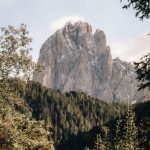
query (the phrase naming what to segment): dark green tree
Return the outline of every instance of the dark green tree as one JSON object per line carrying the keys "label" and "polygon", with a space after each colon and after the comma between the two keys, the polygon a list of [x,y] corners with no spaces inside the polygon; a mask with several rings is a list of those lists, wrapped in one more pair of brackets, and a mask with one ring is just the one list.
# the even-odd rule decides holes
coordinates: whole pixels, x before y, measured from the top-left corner
{"label": "dark green tree", "polygon": [[125,120],[125,123],[123,129],[124,127],[123,140],[123,141],[121,145],[123,147],[120,149],[125,150],[136,150],[140,149],[138,147],[138,143],[137,134],[138,136],[137,128],[135,124],[136,119],[135,114],[131,105],[129,105]]}
{"label": "dark green tree", "polygon": [[[139,62],[134,62],[135,67],[135,71],[137,75],[137,80],[139,80],[140,84],[139,82],[139,87],[138,91],[139,90],[147,88],[150,90],[150,53],[146,54],[148,55],[143,56]],[[129,9],[127,8],[132,7],[136,12],[135,11],[135,16],[140,18],[142,21],[144,18],[149,19],[150,17],[150,0],[127,0],[128,3],[123,6],[124,9]],[[123,0],[120,1],[123,2]]]}
{"label": "dark green tree", "polygon": [[112,149],[110,142],[110,140],[111,140],[109,136],[110,132],[108,127],[104,126],[102,126],[103,136],[104,137],[100,136],[102,135],[100,134],[96,136],[95,147],[93,150],[107,150]]}
{"label": "dark green tree", "polygon": [[[144,18],[148,18],[146,19],[150,18],[150,0],[127,0],[127,4],[126,4],[122,7],[125,9],[129,9],[127,8],[132,7],[135,11],[135,16],[140,18],[142,21]],[[123,0],[120,1],[123,2]]]}
{"label": "dark green tree", "polygon": [[134,63],[136,72],[137,74],[137,78],[140,82],[139,86],[139,90],[147,88],[150,90],[150,53],[146,54],[148,55],[143,56],[139,62],[136,62]]}

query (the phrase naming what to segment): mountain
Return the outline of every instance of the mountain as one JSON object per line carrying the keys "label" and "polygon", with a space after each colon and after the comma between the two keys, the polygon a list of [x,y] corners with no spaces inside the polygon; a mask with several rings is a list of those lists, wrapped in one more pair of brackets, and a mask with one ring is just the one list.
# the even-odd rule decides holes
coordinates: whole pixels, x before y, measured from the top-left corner
{"label": "mountain", "polygon": [[148,92],[145,91],[141,92],[137,92],[137,81],[135,80],[136,76],[134,72],[134,66],[130,63],[122,61],[118,58],[112,59],[110,47],[106,43],[106,37],[104,31],[97,29],[93,34],[91,24],[84,22],[80,21],[75,23],[68,22],[64,27],[58,30],[45,41],[41,48],[38,63],[44,66],[45,69],[40,73],[38,75],[34,75],[33,79],[50,88],[59,89],[63,92],[70,91],[82,91],[87,93],[92,96],[102,99],[105,99],[109,101],[113,100],[117,100],[122,101],[129,99],[136,101],[148,99]]}

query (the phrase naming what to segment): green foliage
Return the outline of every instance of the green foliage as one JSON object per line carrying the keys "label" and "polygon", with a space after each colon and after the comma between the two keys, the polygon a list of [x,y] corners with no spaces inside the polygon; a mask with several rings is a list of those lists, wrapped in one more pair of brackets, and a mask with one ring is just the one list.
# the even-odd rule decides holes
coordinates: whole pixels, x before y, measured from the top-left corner
{"label": "green foliage", "polygon": [[[33,71],[38,71],[38,66],[33,62],[31,57],[29,53],[31,49],[29,45],[32,39],[28,37],[28,32],[25,25],[21,23],[21,26],[17,29],[9,25],[8,28],[1,28],[0,45],[0,149],[5,150],[23,150],[27,149],[30,150],[39,149],[50,150],[54,149],[53,144],[48,140],[48,136],[50,136],[50,132],[45,129],[44,121],[37,121],[32,118],[32,113],[30,108],[23,98],[25,92],[26,82],[23,82],[29,80],[32,75]],[[24,81],[20,80],[23,79]]]}
{"label": "green foliage", "polygon": [[150,118],[147,117],[143,119],[142,120],[139,126],[139,136],[138,134],[139,138],[139,146],[143,148],[145,150],[149,149],[150,147],[150,127],[149,129],[150,125]]}
{"label": "green foliage", "polygon": [[110,150],[112,148],[110,143],[109,142],[110,140],[109,131],[108,127],[104,126],[102,128],[102,132],[103,136],[102,138],[101,134],[99,134],[96,136],[96,140],[94,149],[92,150]]}
{"label": "green foliage", "polygon": [[48,137],[51,133],[47,131],[45,129],[44,121],[37,121],[33,119],[32,118],[32,113],[30,108],[26,102],[21,98],[17,95],[17,97],[13,92],[8,94],[3,92],[3,95],[0,95],[0,149],[13,150],[22,150],[27,149],[32,150],[37,148],[40,149],[50,150],[53,149],[53,145],[49,140],[48,142]]}
{"label": "green foliage", "polygon": [[28,32],[26,29],[26,25],[23,24],[19,27],[21,28],[15,29],[14,27],[10,26],[8,26],[8,28],[3,27],[1,28],[1,32],[3,33],[0,37],[0,74],[2,79],[7,79],[11,77],[9,76],[13,76],[17,77],[22,73],[24,73],[26,76],[29,69],[30,71],[31,67],[32,61],[30,54],[29,56],[29,52],[31,49],[32,48],[28,47],[31,41],[31,38],[28,38]]}
{"label": "green foliage", "polygon": [[[119,137],[117,141],[115,142],[118,142],[114,145],[117,147],[118,150],[120,149],[125,150],[131,149],[129,150],[134,150],[138,149],[137,131],[137,128],[135,124],[135,115],[134,110],[133,112],[131,105],[129,109],[128,107],[128,109],[125,120],[124,119],[123,129],[123,133],[122,138],[119,139]],[[116,135],[116,136],[120,137],[117,135]]]}
{"label": "green foliage", "polygon": [[[110,130],[112,130],[111,128],[109,129],[106,127],[105,126],[102,128],[106,129],[98,135],[97,134],[95,146],[93,149],[94,150],[105,150],[109,149],[118,150],[145,150],[149,149],[150,145],[150,140],[149,142],[150,136],[150,131],[149,127],[150,123],[150,119],[149,118],[150,112],[146,115],[145,113],[144,117],[145,116],[141,121],[137,123],[136,122],[136,113],[138,116],[139,114],[139,111],[137,114],[136,110],[140,111],[141,114],[140,115],[143,113],[140,109],[144,107],[140,105],[147,104],[150,102],[146,102],[137,106],[138,108],[139,109],[136,108],[134,112],[132,105],[129,105],[128,110],[124,117],[122,119],[118,119],[116,123],[115,124],[115,133],[112,138]],[[149,106],[148,104],[147,108]]]}
{"label": "green foliage", "polygon": [[[127,0],[128,3],[123,6],[123,8],[128,9],[130,7],[134,7],[132,8],[136,11],[135,16],[140,18],[142,21],[144,18],[148,18],[146,19],[150,18],[150,1],[148,0]],[[120,1],[122,2],[123,0]]]}
{"label": "green foliage", "polygon": [[[127,106],[124,104],[115,103],[115,102],[109,104],[103,101],[93,98],[89,96],[84,93],[71,92],[67,93],[62,93],[58,90],[54,90],[41,86],[41,84],[34,82],[29,82],[25,87],[24,84],[26,82],[18,83],[17,81],[10,83],[14,85],[13,92],[25,98],[24,104],[19,104],[19,99],[14,105],[16,110],[23,114],[29,112],[23,107],[25,104],[32,109],[32,116],[37,120],[45,120],[45,124],[47,131],[50,131],[54,133],[52,138],[54,139],[57,150],[58,149],[69,150],[67,149],[78,150],[83,149],[87,144],[87,149],[94,147],[94,143],[95,135],[97,134],[100,136],[97,141],[97,143],[104,143],[100,145],[105,149],[112,149],[115,145],[119,150],[119,147],[125,145],[125,142],[132,145],[137,141],[133,139],[137,133],[137,127],[135,127],[135,118],[133,111],[128,111],[127,115],[118,121],[117,128],[115,124],[116,118],[124,116],[127,111]],[[143,125],[138,123],[138,133],[142,134],[142,138],[138,136],[138,144],[141,149],[149,146],[149,139],[148,141],[149,132],[146,128],[144,121]],[[149,103],[145,102],[135,106],[135,110],[138,122],[143,118],[142,116],[150,117],[149,107]],[[114,132],[116,128],[116,133],[114,136]],[[132,133],[133,134],[127,134],[125,133]],[[128,141],[129,138],[131,141]],[[27,102],[29,106],[26,103]]]}
{"label": "green foliage", "polygon": [[106,149],[106,144],[104,140],[102,139],[100,135],[97,135],[96,138],[95,146],[94,150],[106,150],[107,148]]}
{"label": "green foliage", "polygon": [[32,76],[33,72],[35,72],[40,71],[40,67],[42,69],[41,67],[32,61],[32,56],[31,58],[30,52],[32,49],[30,46],[30,44],[32,40],[28,35],[29,33],[25,24],[20,24],[22,25],[18,28],[14,28],[13,26],[8,26],[7,28],[3,27],[1,28],[0,43],[0,74],[1,84],[5,84],[1,82],[3,81],[4,82],[11,78],[20,78],[26,81],[27,80],[29,80]]}
{"label": "green foliage", "polygon": [[137,75],[137,79],[138,79],[140,83],[139,84],[139,90],[147,88],[150,90],[150,53],[148,53],[148,54],[142,57],[141,60],[142,61],[136,62],[134,63],[135,67],[135,70]]}
{"label": "green foliage", "polygon": [[110,104],[101,100],[96,99],[89,96],[84,93],[71,92],[67,93],[62,93],[58,90],[53,90],[42,86],[38,83],[34,82],[28,82],[25,98],[28,103],[33,110],[32,114],[34,118],[38,119],[44,119],[47,123],[51,122],[54,127],[54,139],[55,143],[59,149],[66,149],[68,148],[73,150],[80,149],[84,146],[83,139],[90,140],[88,139],[92,137],[88,137],[88,135],[84,134],[90,130],[94,127],[99,126],[119,116],[123,115],[127,107],[123,104],[116,103],[114,102]]}
{"label": "green foliage", "polygon": [[[138,91],[139,90],[147,88],[150,90],[150,53],[146,54],[148,55],[143,56],[139,62],[136,62],[134,63],[136,72],[137,74],[137,79],[139,80],[140,84],[139,83],[139,87]],[[122,7],[126,9],[127,9],[132,6],[135,11],[136,9],[136,17],[139,17],[142,21],[145,18],[149,19],[150,17],[150,0],[126,0],[129,2]],[[123,0],[120,1],[123,2]]]}
{"label": "green foliage", "polygon": [[[78,149],[82,149],[87,146],[87,147],[91,148],[94,143],[95,136],[97,133],[100,138],[98,142],[103,144],[104,149],[112,149],[115,145],[119,147],[122,146],[127,149],[128,145],[133,146],[140,145],[141,150],[143,146],[142,140],[140,141],[141,137],[136,137],[139,132],[140,127],[135,126],[135,114],[131,107],[128,111],[126,104],[114,103],[116,102],[108,103],[89,96],[84,93],[71,92],[67,93],[62,93],[58,90],[49,89],[40,85],[39,83],[33,82],[28,82],[25,96],[28,103],[33,110],[32,116],[38,120],[43,118],[47,123],[51,122],[54,127],[54,139],[57,149],[70,149],[74,150]],[[149,101],[135,106],[134,105],[138,123],[145,116],[150,117],[149,106]],[[148,146],[148,137],[147,130],[144,130],[144,135],[145,139],[147,139],[146,143]],[[122,118],[118,122],[117,127],[115,121],[117,117]],[[135,137],[139,138],[137,142]],[[116,128],[116,134],[114,135],[115,130]],[[127,113],[125,117],[126,111]],[[144,122],[144,126],[146,125]]]}

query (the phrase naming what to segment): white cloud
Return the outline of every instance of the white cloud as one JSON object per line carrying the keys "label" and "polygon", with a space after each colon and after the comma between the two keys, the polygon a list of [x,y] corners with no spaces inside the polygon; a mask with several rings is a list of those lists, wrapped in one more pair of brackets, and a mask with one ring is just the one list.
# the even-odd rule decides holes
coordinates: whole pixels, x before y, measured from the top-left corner
{"label": "white cloud", "polygon": [[134,61],[138,61],[141,57],[149,52],[150,52],[150,36],[146,35],[148,34],[142,34],[144,35],[140,35],[137,37],[129,39],[128,40],[124,42],[120,42],[112,44],[111,46],[112,54],[113,58],[118,57],[123,60],[132,62]]}
{"label": "white cloud", "polygon": [[81,16],[74,15],[72,16],[64,16],[59,19],[58,19],[54,21],[50,24],[50,31],[53,32],[54,32],[59,29],[63,27],[66,23],[66,22],[70,21],[74,23],[75,22],[81,20],[81,21],[85,21],[85,18]]}

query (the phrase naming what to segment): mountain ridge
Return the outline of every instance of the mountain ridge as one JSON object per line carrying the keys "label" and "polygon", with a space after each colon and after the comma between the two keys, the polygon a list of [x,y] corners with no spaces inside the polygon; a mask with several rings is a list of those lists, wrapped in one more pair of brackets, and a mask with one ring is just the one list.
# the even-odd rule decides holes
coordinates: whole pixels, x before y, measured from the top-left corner
{"label": "mountain ridge", "polygon": [[92,96],[110,101],[115,100],[121,101],[130,100],[138,101],[148,99],[149,95],[147,91],[143,91],[137,92],[137,83],[133,65],[130,63],[122,61],[119,59],[112,59],[110,46],[107,46],[106,37],[105,32],[97,28],[93,34],[92,27],[89,23],[80,21],[75,23],[68,22],[63,28],[57,30],[54,34],[50,36],[42,46],[40,52],[38,63],[44,66],[45,68],[40,74],[34,75],[33,79],[50,88],[59,89],[63,92],[70,91],[82,91],[87,93]]}

